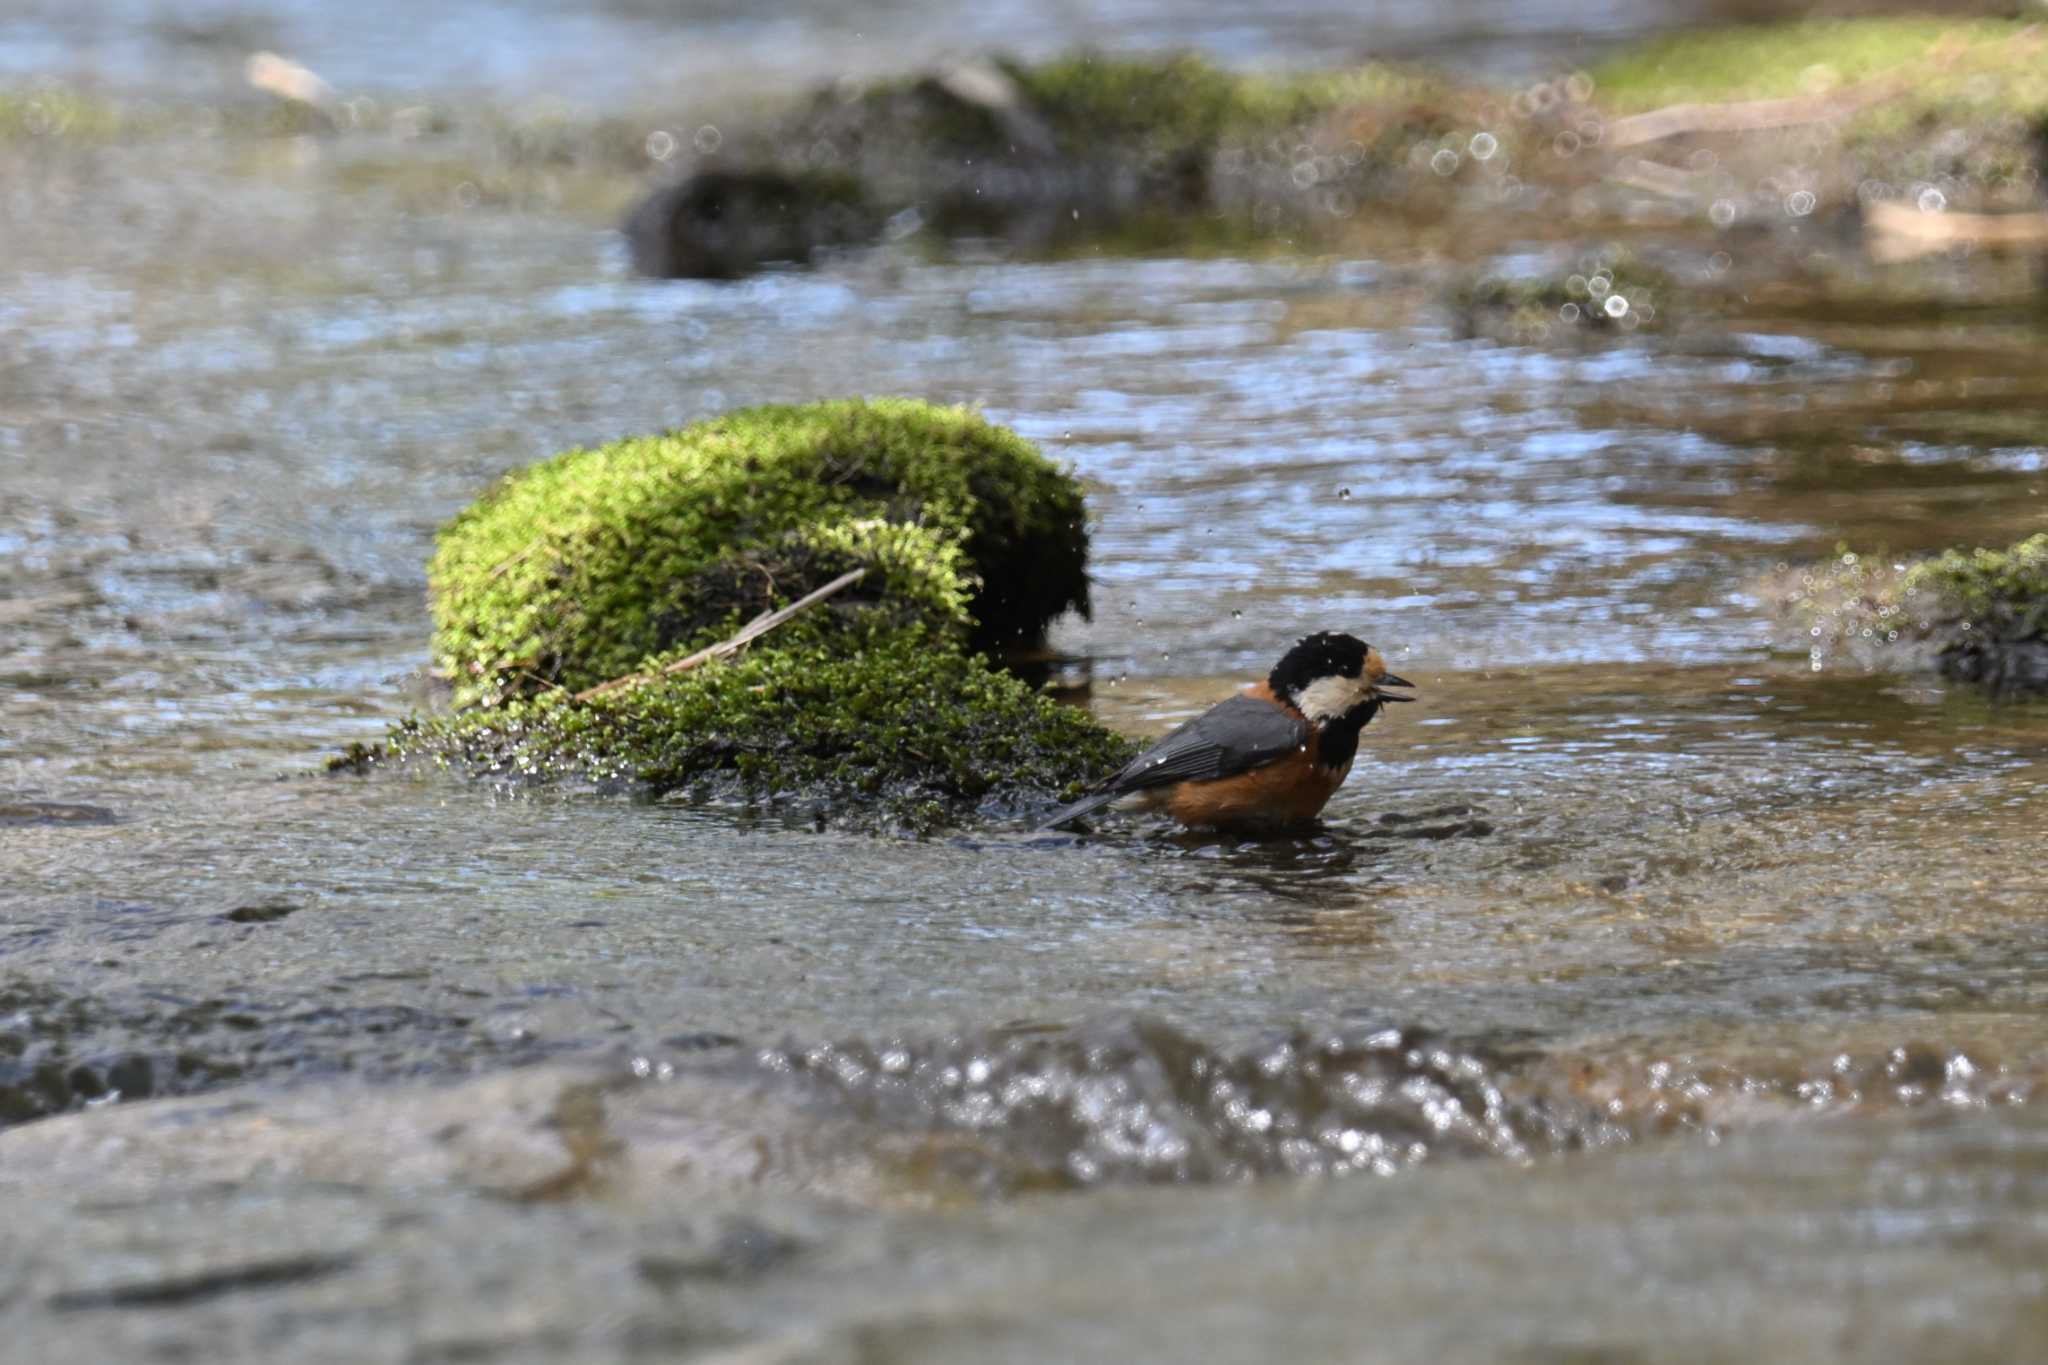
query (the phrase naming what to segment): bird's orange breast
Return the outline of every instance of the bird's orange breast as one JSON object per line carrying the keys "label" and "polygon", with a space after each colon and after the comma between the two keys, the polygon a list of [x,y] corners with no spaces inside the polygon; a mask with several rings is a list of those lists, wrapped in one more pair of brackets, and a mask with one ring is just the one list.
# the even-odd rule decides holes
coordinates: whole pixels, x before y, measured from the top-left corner
{"label": "bird's orange breast", "polygon": [[[1264,766],[1231,777],[1180,782],[1166,791],[1158,804],[1183,825],[1224,829],[1268,829],[1308,823],[1316,817],[1349,775],[1350,762],[1338,768],[1323,768],[1314,761],[1315,743],[1313,736],[1306,745]],[[1261,682],[1245,688],[1245,693],[1299,715]]]}
{"label": "bird's orange breast", "polygon": [[1189,826],[1221,828],[1270,828],[1304,824],[1315,818],[1348,775],[1349,763],[1338,769],[1324,769],[1315,764],[1309,749],[1303,749],[1250,772],[1225,778],[1182,782],[1171,789],[1164,804],[1170,816]]}

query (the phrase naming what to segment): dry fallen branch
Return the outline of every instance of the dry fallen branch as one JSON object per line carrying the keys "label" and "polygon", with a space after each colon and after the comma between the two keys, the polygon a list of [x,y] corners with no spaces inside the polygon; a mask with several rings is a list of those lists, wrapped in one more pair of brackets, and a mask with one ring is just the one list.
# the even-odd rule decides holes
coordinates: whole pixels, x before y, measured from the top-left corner
{"label": "dry fallen branch", "polygon": [[727,639],[657,670],[628,675],[595,685],[575,694],[574,700],[581,702],[621,689],[640,685],[660,677],[689,671],[713,659],[728,656],[763,635],[863,578],[868,571],[856,568],[786,607],[760,616]]}
{"label": "dry fallen branch", "polygon": [[2048,250],[2048,213],[2032,212],[1993,214],[1958,212],[1925,212],[1913,205],[1879,200],[1864,206],[1865,249],[1873,260],[1880,263],[1895,263],[1939,253],[1962,243],[1972,247]]}
{"label": "dry fallen branch", "polygon": [[1626,147],[1692,133],[1752,132],[1811,124],[1848,115],[1892,95],[1899,87],[1896,79],[1886,78],[1834,94],[1726,103],[1685,103],[1614,120],[1607,126],[1605,140],[1610,147]]}

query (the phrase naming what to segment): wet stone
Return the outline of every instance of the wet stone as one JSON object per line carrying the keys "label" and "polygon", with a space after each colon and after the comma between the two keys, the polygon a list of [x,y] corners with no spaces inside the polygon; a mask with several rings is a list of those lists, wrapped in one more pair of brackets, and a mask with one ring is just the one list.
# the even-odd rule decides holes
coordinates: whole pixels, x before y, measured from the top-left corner
{"label": "wet stone", "polygon": [[1379,828],[1363,832],[1365,838],[1392,838],[1422,840],[1440,840],[1454,838],[1477,838],[1492,835],[1496,828],[1490,821],[1480,818],[1474,807],[1463,804],[1451,804],[1413,813],[1385,812],[1377,818]]}
{"label": "wet stone", "polygon": [[276,922],[294,913],[304,907],[282,900],[266,900],[239,906],[227,913],[225,918],[231,922],[249,924]]}
{"label": "wet stone", "polygon": [[399,1005],[322,1006],[299,1000],[239,999],[174,1000],[156,992],[107,999],[71,994],[35,982],[0,983],[0,1128],[111,1102],[195,1094],[238,1081],[337,1074],[396,1075],[453,1066],[452,1053],[469,1059],[480,1045],[509,1060],[537,1056],[547,1045],[527,1039],[498,1039],[478,1032],[469,1018]]}
{"label": "wet stone", "polygon": [[104,826],[118,823],[116,815],[109,809],[95,805],[42,801],[0,802],[0,827],[49,825],[54,826]]}
{"label": "wet stone", "polygon": [[806,1250],[805,1240],[755,1220],[736,1215],[719,1228],[706,1245],[644,1253],[635,1265],[641,1278],[658,1289],[671,1290],[690,1281],[729,1281],[746,1279],[781,1267]]}
{"label": "wet stone", "polygon": [[635,207],[622,226],[637,270],[661,278],[733,279],[771,262],[807,262],[822,249],[865,242],[880,233],[880,219],[857,182],[844,175],[712,168],[655,191]]}

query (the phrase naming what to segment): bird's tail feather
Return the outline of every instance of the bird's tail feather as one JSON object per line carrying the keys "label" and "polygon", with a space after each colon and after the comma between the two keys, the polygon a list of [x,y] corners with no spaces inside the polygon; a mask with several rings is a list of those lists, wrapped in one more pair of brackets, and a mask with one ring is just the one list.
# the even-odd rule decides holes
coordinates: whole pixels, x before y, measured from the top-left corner
{"label": "bird's tail feather", "polygon": [[1113,790],[1092,795],[1061,809],[1035,827],[1035,832],[1052,829],[1108,805],[1117,799],[1122,794]]}

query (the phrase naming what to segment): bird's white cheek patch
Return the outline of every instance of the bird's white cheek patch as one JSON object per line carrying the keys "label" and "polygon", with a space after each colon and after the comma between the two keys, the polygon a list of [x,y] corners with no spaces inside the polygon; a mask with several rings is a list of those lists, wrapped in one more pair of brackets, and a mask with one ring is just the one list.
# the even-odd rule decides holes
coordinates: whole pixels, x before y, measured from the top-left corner
{"label": "bird's white cheek patch", "polygon": [[1296,699],[1299,709],[1312,720],[1325,721],[1344,715],[1368,699],[1373,688],[1367,679],[1332,676],[1317,679],[1299,692]]}

